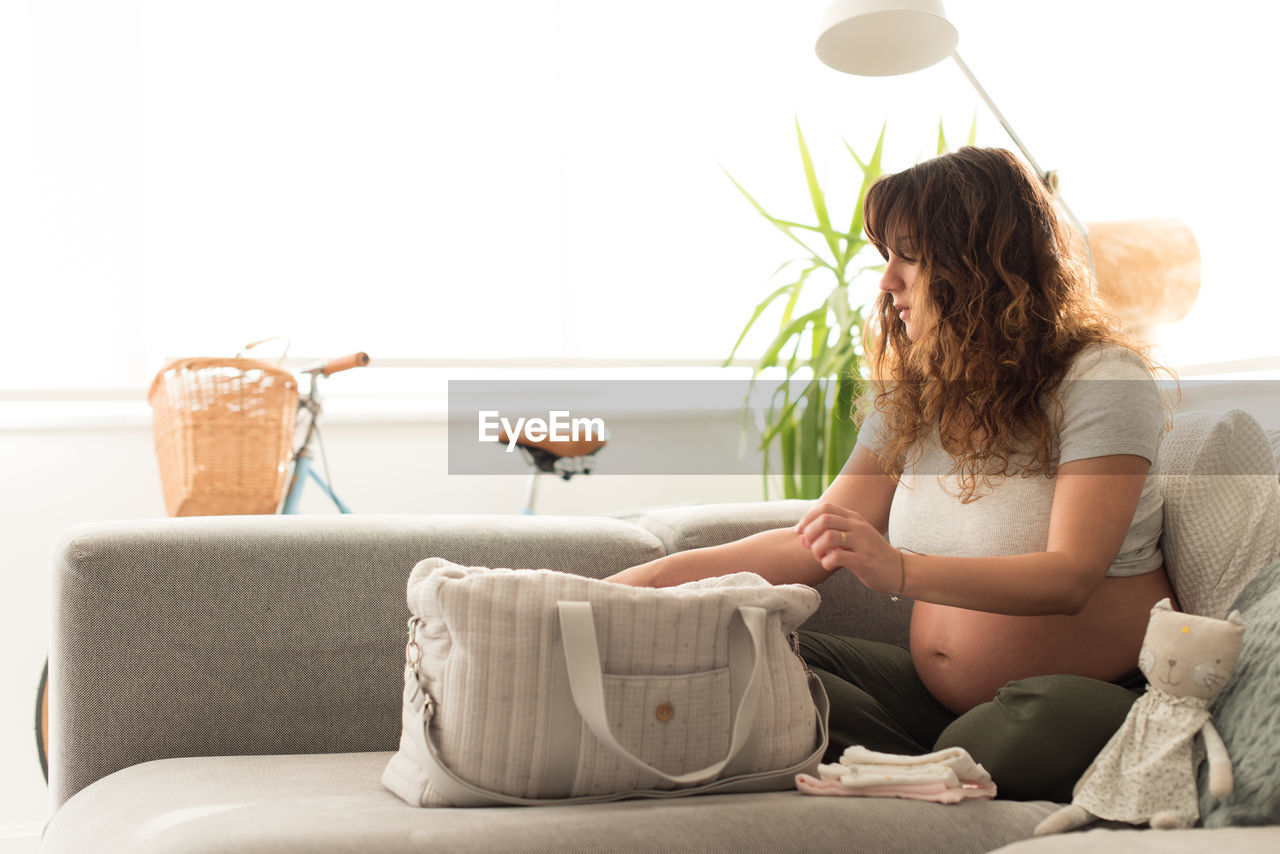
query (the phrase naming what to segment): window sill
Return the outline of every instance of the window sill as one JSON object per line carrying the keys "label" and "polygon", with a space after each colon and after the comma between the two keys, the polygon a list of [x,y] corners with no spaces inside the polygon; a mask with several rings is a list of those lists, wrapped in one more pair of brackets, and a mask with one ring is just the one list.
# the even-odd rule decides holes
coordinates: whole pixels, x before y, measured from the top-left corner
{"label": "window sill", "polygon": [[[728,370],[708,365],[555,365],[499,369],[493,366],[450,367],[446,377],[439,366],[394,363],[379,371],[365,370],[326,381],[324,424],[442,424],[448,421],[448,379],[519,379],[522,373],[533,379],[582,379],[595,381],[617,379],[747,379],[750,370],[740,366]],[[0,392],[0,431],[130,429],[149,428],[153,418],[143,390],[59,389]],[[1280,412],[1270,413],[1271,390],[1280,386],[1280,357],[1175,367],[1182,382],[1181,410],[1240,407],[1253,412],[1270,429],[1280,428]],[[724,399],[667,408],[639,407],[627,417],[678,419],[741,411],[742,400],[731,396]]]}

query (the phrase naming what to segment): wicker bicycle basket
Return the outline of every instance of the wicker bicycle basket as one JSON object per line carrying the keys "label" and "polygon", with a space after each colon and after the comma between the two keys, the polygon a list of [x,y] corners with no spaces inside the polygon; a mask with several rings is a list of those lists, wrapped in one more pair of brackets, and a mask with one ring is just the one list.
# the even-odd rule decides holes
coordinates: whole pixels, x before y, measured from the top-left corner
{"label": "wicker bicycle basket", "polygon": [[298,394],[297,382],[290,373],[262,361],[242,358],[191,358],[172,361],[156,375],[147,397],[153,410],[153,431],[166,509],[170,516],[257,514],[274,513],[279,505],[292,449]]}

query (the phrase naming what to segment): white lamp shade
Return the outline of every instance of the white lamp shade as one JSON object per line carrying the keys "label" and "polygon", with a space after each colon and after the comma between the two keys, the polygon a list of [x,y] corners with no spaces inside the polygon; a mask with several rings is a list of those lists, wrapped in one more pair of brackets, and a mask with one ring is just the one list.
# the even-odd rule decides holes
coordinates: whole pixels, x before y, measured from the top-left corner
{"label": "white lamp shade", "polygon": [[952,55],[958,42],[958,32],[947,18],[941,0],[834,0],[824,13],[815,47],[819,60],[838,71],[864,76],[886,76],[910,73],[930,66]]}

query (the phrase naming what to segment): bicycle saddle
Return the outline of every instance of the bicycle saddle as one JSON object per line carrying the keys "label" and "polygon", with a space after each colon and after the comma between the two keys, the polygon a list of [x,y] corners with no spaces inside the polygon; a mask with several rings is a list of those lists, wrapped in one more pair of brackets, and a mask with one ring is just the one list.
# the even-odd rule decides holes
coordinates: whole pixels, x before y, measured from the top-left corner
{"label": "bicycle saddle", "polygon": [[[534,441],[525,437],[521,437],[516,440],[516,446],[532,451],[537,450],[557,459],[564,458],[571,458],[587,456],[595,453],[607,444],[607,439],[554,440],[550,438]],[[498,438],[501,443],[509,445],[511,441],[505,429],[500,428]]]}

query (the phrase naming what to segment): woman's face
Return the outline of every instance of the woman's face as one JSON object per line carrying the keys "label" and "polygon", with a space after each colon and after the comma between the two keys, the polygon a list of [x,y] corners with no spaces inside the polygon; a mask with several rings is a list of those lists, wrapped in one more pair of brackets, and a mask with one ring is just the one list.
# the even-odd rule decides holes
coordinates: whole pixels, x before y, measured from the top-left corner
{"label": "woman's face", "polygon": [[915,342],[928,327],[927,322],[928,309],[923,287],[917,288],[919,265],[917,260],[899,255],[891,249],[887,249],[888,257],[885,270],[880,283],[880,289],[892,297],[894,307],[905,326],[908,339]]}

